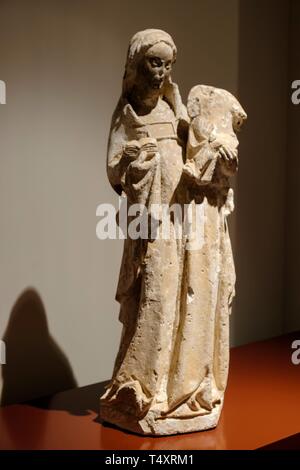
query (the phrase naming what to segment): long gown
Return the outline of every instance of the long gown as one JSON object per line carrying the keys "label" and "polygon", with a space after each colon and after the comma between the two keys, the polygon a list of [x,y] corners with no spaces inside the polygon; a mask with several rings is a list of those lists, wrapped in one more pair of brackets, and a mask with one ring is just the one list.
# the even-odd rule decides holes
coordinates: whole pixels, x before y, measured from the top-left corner
{"label": "long gown", "polygon": [[[212,427],[216,425],[222,406],[228,371],[228,317],[234,290],[234,270],[224,205],[206,189],[193,189],[182,175],[185,153],[184,144],[180,139],[178,126],[186,112],[179,98],[178,90],[174,88],[174,100],[160,99],[156,108],[146,116],[138,116],[126,99],[122,98],[113,117],[108,150],[108,176],[113,187],[127,196],[128,204],[140,203],[149,207],[153,203],[169,204],[190,202],[194,219],[197,205],[201,208],[200,224],[203,237],[202,244],[192,248],[189,234],[183,234],[179,239],[175,229],[174,220],[170,215],[170,235],[168,239],[125,239],[124,249],[116,298],[120,304],[120,319],[123,324],[122,336],[112,378],[105,393],[101,398],[101,417],[126,429],[147,434],[169,434],[175,421],[179,433]],[[123,152],[124,143],[145,137],[153,137],[157,139],[158,151],[150,163],[129,162]]]}

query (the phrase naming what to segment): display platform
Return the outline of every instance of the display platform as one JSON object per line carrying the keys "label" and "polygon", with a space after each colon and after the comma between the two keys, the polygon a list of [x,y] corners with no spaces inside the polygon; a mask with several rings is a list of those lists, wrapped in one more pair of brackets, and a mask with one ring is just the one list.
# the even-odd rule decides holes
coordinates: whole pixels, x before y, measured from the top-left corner
{"label": "display platform", "polygon": [[98,418],[98,398],[102,393],[105,382],[63,392],[51,397],[41,399],[27,404],[13,405],[0,408],[0,449],[56,449],[151,450],[239,449],[285,449],[300,448],[300,365],[293,365],[291,358],[293,350],[291,346],[293,341],[300,338],[300,331],[280,337],[231,349],[230,372],[224,407],[218,427],[214,430],[167,437],[143,437],[125,432],[100,422]]}

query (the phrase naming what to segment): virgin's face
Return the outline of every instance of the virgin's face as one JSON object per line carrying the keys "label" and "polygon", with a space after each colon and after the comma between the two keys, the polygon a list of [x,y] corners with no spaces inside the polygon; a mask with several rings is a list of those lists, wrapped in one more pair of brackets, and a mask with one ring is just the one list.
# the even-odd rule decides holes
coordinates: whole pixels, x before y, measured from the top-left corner
{"label": "virgin's face", "polygon": [[151,47],[147,50],[143,59],[141,63],[141,72],[143,76],[144,83],[148,88],[153,89],[161,89],[163,86],[167,77],[169,77],[171,73],[173,61],[173,51],[171,47],[164,42],[160,42]]}

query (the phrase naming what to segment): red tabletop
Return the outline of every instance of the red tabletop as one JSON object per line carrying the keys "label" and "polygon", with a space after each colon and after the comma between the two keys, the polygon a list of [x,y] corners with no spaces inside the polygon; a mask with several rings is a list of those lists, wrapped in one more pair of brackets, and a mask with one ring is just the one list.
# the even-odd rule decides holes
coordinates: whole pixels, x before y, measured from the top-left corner
{"label": "red tabletop", "polygon": [[300,432],[300,365],[293,365],[291,358],[292,353],[291,344],[294,339],[300,339],[300,332],[231,349],[230,372],[224,407],[218,427],[214,430],[167,437],[144,437],[131,434],[99,422],[98,417],[98,405],[104,382],[63,392],[49,398],[38,400],[29,404],[13,405],[0,408],[0,449],[90,449],[119,450],[130,449],[159,450],[232,449],[254,449],[272,444]]}

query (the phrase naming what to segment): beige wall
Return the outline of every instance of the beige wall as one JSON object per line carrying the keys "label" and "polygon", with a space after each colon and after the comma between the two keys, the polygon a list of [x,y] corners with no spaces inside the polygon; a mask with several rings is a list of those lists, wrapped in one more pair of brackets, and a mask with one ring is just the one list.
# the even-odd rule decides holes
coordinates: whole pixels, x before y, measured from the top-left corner
{"label": "beige wall", "polygon": [[[283,327],[284,274],[286,122],[288,3],[283,0],[198,0],[188,2],[165,0],[98,1],[94,0],[0,0],[0,78],[7,83],[7,104],[0,107],[0,201],[1,223],[0,264],[0,339],[4,336],[7,346],[7,365],[2,368],[4,379],[2,398],[4,403],[41,395],[60,389],[104,380],[110,376],[119,339],[118,306],[114,299],[122,249],[122,241],[98,241],[95,234],[97,203],[118,202],[106,179],[105,154],[110,118],[119,95],[128,39],[138,30],[151,26],[166,29],[174,38],[179,50],[174,76],[185,100],[190,87],[199,82],[223,87],[238,95],[250,118],[241,136],[241,164],[236,189],[236,212],[231,224],[238,278],[235,312],[232,318],[232,345],[280,334]],[[297,309],[297,263],[293,262],[294,313],[288,326],[293,324]],[[291,249],[290,264],[294,258]]]}
{"label": "beige wall", "polygon": [[3,402],[16,401],[74,385],[75,380],[81,385],[106,379],[110,376],[119,339],[118,305],[114,300],[122,249],[122,241],[100,241],[96,239],[96,205],[101,202],[118,202],[105,177],[105,154],[110,118],[120,93],[122,75],[129,38],[138,30],[150,27],[164,28],[173,35],[179,50],[174,78],[180,85],[184,99],[191,86],[199,82],[223,86],[236,94],[238,86],[238,0],[205,0],[188,2],[183,9],[181,0],[124,1],[58,0],[0,0],[0,78],[7,82],[7,104],[0,107],[0,201],[1,223],[0,266],[0,338],[4,335],[7,346],[7,365],[1,368],[4,376]]}

